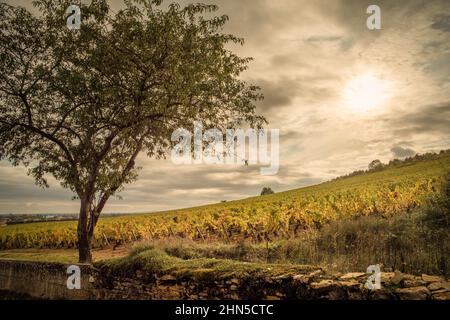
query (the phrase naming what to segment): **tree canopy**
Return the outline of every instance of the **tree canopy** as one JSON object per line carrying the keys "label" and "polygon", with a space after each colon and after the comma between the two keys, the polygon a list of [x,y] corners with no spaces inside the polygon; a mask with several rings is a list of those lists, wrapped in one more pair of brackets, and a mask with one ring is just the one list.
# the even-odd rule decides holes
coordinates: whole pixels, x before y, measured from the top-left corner
{"label": "tree canopy", "polygon": [[269,187],[264,187],[262,190],[260,195],[265,195],[272,194],[276,193]]}
{"label": "tree canopy", "polygon": [[[66,0],[39,0],[34,2],[39,12],[37,17],[25,9],[1,3],[0,11],[0,159],[7,159],[14,165],[25,165],[40,186],[48,186],[47,177],[52,174],[65,188],[72,190],[81,203],[78,228],[79,246],[89,247],[98,218],[108,199],[137,178],[138,169],[135,164],[137,155],[143,151],[150,157],[163,158],[171,145],[170,136],[175,128],[192,126],[193,120],[201,120],[205,126],[221,129],[237,127],[244,124],[261,127],[266,120],[255,113],[255,101],[262,98],[258,88],[242,80],[239,75],[246,69],[251,58],[239,57],[227,48],[228,43],[243,44],[243,39],[221,32],[228,19],[226,15],[214,16],[217,6],[201,4],[180,5],[175,3],[163,6],[161,1],[125,1],[125,7],[116,13],[112,12],[105,0],[93,0],[90,5],[81,5],[82,21],[80,30],[68,30],[64,12],[71,3]],[[90,261],[90,252],[80,252],[80,261]],[[213,16],[207,19],[206,14]]]}

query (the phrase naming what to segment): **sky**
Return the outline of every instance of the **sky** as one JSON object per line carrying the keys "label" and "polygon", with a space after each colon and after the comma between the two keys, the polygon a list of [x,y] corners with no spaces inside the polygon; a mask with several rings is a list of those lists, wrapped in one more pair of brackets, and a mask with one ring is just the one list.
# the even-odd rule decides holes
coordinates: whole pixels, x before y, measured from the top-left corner
{"label": "sky", "polygon": [[[227,14],[231,18],[224,31],[245,38],[245,46],[231,48],[242,56],[250,56],[254,58],[242,78],[261,87],[265,100],[257,103],[257,111],[269,120],[268,128],[280,129],[280,166],[278,174],[271,176],[261,176],[258,165],[175,165],[169,160],[157,160],[139,156],[138,165],[142,167],[138,180],[120,193],[121,199],[111,199],[104,212],[147,212],[186,207],[258,195],[265,185],[277,192],[319,183],[352,171],[365,168],[375,158],[384,162],[421,153],[450,148],[450,0],[401,0],[396,1],[334,0],[311,1],[289,0],[219,0],[205,2],[219,5],[218,14]],[[74,213],[78,211],[79,202],[71,200],[73,195],[50,178],[50,189],[42,189],[36,186],[24,167],[14,167],[3,160],[0,164],[0,213]],[[381,30],[369,30],[366,25],[367,6],[377,4],[381,10]],[[10,3],[31,8],[30,1],[6,1]],[[111,8],[118,11],[122,1],[110,0]]]}

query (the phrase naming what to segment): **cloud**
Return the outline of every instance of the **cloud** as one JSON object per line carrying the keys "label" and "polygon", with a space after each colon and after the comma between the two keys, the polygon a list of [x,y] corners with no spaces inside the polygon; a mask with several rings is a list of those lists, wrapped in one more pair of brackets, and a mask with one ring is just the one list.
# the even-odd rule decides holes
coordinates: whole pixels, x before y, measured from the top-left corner
{"label": "cloud", "polygon": [[283,78],[277,81],[273,81],[262,79],[255,81],[261,88],[264,95],[264,99],[259,105],[263,112],[273,108],[279,108],[290,104],[296,96],[299,90],[299,85],[294,79]]}
{"label": "cloud", "polygon": [[431,133],[445,134],[450,135],[450,101],[447,102],[429,105],[424,106],[417,110],[387,121],[400,135],[408,134]]}
{"label": "cloud", "polygon": [[438,14],[440,15],[436,15],[433,19],[433,23],[431,24],[431,28],[445,32],[450,32],[450,15],[442,14]]}

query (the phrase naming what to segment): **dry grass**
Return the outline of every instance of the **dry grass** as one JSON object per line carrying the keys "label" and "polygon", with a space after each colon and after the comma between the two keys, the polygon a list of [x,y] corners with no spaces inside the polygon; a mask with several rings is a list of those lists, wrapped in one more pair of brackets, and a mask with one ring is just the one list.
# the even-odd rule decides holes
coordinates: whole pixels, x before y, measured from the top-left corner
{"label": "dry grass", "polygon": [[[0,250],[0,260],[37,261],[71,263],[76,263],[78,260],[78,249],[11,249],[9,250]],[[133,249],[129,246],[123,246],[114,250],[112,249],[94,249],[92,253],[94,261],[106,260],[128,256]]]}

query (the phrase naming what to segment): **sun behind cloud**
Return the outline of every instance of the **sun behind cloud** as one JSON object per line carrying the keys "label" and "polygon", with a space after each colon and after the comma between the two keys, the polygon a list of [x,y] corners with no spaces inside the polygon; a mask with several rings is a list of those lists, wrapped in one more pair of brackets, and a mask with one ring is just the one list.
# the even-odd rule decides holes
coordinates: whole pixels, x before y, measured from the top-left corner
{"label": "sun behind cloud", "polygon": [[369,72],[356,77],[348,81],[343,91],[343,97],[345,106],[352,110],[354,112],[368,112],[383,108],[391,96],[392,89],[390,81],[384,80]]}

